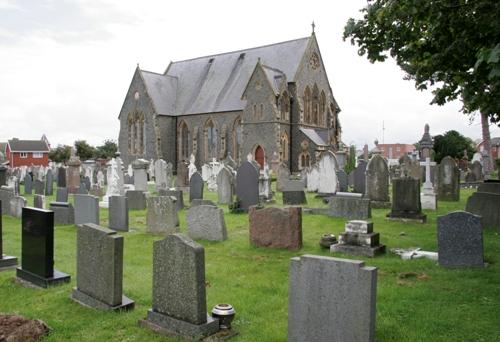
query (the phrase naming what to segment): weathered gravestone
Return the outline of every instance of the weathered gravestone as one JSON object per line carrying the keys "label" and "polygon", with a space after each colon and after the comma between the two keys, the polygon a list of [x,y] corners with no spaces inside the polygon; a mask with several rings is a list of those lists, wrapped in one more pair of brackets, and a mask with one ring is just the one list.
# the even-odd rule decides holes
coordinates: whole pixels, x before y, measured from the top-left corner
{"label": "weathered gravestone", "polygon": [[129,231],[129,225],[128,202],[127,197],[123,196],[109,196],[109,228],[113,230],[120,231]]}
{"label": "weathered gravestone", "polygon": [[45,207],[45,196],[41,195],[37,195],[35,194],[33,198],[33,205],[35,208],[44,209]]}
{"label": "weathered gravestone", "polygon": [[337,189],[341,192],[346,192],[348,189],[348,177],[345,171],[343,170],[338,170],[337,172],[337,176],[339,185],[339,189]]}
{"label": "weathered gravestone", "polygon": [[10,199],[10,208],[9,212],[10,216],[16,217],[17,218],[21,218],[22,216],[22,209],[27,206],[27,200],[23,197],[19,196],[15,196]]}
{"label": "weathered gravestone", "polygon": [[122,294],[123,284],[123,260],[124,238],[118,235],[112,230],[93,224],[84,224],[77,227],[77,265],[76,288],[73,289],[71,297],[73,300],[85,306],[102,310],[125,310],[134,308],[134,302]]}
{"label": "weathered gravestone", "polygon": [[362,220],[350,220],[345,225],[345,231],[339,235],[339,243],[330,246],[330,252],[339,252],[351,255],[355,255],[372,257],[385,252],[385,246],[380,244],[379,233],[373,232],[373,224],[374,223]]}
{"label": "weathered gravestone", "polygon": [[493,182],[486,182],[479,184],[477,192],[485,192],[492,193],[500,195],[500,181],[499,183]]}
{"label": "weathered gravestone", "polygon": [[70,281],[70,276],[54,269],[54,213],[48,210],[25,207],[22,213],[22,259],[21,267],[17,268],[16,273],[17,277],[23,280],[45,288],[51,285],[55,285]]}
{"label": "weathered gravestone", "polygon": [[33,191],[33,181],[30,174],[28,173],[27,173],[24,178],[24,194],[29,195],[27,194],[31,195]]}
{"label": "weathered gravestone", "polygon": [[190,207],[193,207],[203,205],[207,205],[215,207],[217,206],[214,202],[210,200],[199,199],[195,199],[190,203]]}
{"label": "weathered gravestone", "polygon": [[329,203],[329,207],[327,211],[327,216],[337,217],[341,217],[352,220],[357,219],[366,219],[371,218],[371,204],[369,199],[363,198],[361,194],[349,193],[342,193],[338,192],[335,196],[329,197],[328,201]]}
{"label": "weathered gravestone", "polygon": [[459,170],[456,164],[454,159],[449,156],[444,157],[438,167],[438,188],[437,190],[438,200],[443,201],[459,201],[460,193],[460,189],[459,180],[460,175]]}
{"label": "weathered gravestone", "polygon": [[54,213],[54,223],[57,225],[67,225],[75,223],[74,212],[74,208],[71,203],[65,202],[50,202],[50,208]]}
{"label": "weathered gravestone", "polygon": [[251,206],[249,210],[250,243],[255,246],[275,248],[280,248],[292,250],[299,250],[302,246],[302,207],[275,208],[271,207],[267,208],[261,208],[257,206]]}
{"label": "weathered gravestone", "polygon": [[14,189],[4,185],[0,187],[0,200],[3,204],[3,205],[0,209],[0,215],[9,215],[10,213],[10,201],[14,196]]}
{"label": "weathered gravestone", "polygon": [[53,194],[53,189],[54,179],[53,174],[51,169],[48,169],[46,174],[45,183],[45,195],[50,196],[54,195]]}
{"label": "weathered gravestone", "polygon": [[208,205],[200,205],[196,206],[192,206],[187,212],[186,217],[188,227],[187,232],[188,236],[194,239],[202,239],[212,241],[223,241],[227,239],[227,232],[224,217],[223,209]]}
{"label": "weathered gravestone", "polygon": [[58,188],[56,194],[56,202],[68,202],[68,189],[64,187],[60,187],[62,188]]}
{"label": "weathered gravestone", "polygon": [[99,198],[91,195],[74,194],[74,201],[75,223],[76,225],[88,223],[93,223],[99,225]]}
{"label": "weathered gravestone", "polygon": [[136,159],[132,164],[133,171],[134,177],[133,183],[134,183],[135,190],[146,191],[148,190],[147,181],[147,170],[149,166],[149,161],[148,161],[144,159]]}
{"label": "weathered gravestone", "polygon": [[[3,240],[2,221],[2,217],[0,214],[0,270],[6,269],[17,265],[17,257],[7,255],[3,254]],[[0,211],[1,213],[2,202],[1,200],[0,203]]]}
{"label": "weathered gravestone", "polygon": [[168,188],[167,184],[168,180],[167,175],[167,164],[164,160],[160,159],[159,159],[154,162],[155,185],[157,192],[161,189],[166,189]]}
{"label": "weathered gravestone", "polygon": [[406,177],[404,178],[394,179],[392,185],[393,196],[392,201],[392,207],[391,212],[387,214],[387,219],[404,220],[410,220],[425,223],[426,221],[426,215],[422,213],[420,198],[420,180]]}
{"label": "weathered gravestone", "polygon": [[365,182],[366,186],[366,197],[372,201],[371,206],[374,208],[386,208],[390,206],[389,191],[389,173],[387,163],[381,155],[375,154],[370,160],[367,165],[365,174],[366,180]]}
{"label": "weathered gravestone", "polygon": [[184,187],[188,186],[189,182],[189,173],[188,166],[184,161],[180,161],[177,166],[177,172],[176,183],[177,187]]}
{"label": "weathered gravestone", "polygon": [[58,168],[57,177],[57,187],[60,188],[66,188],[66,168],[63,166],[62,166]]}
{"label": "weathered gravestone", "polygon": [[305,186],[304,182],[301,180],[287,180],[282,186],[282,194],[283,204],[288,205],[295,205],[306,204],[307,201],[304,190]]}
{"label": "weathered gravestone", "polygon": [[233,204],[233,186],[234,178],[232,172],[226,167],[222,167],[217,176],[217,182],[218,204]]}
{"label": "weathered gravestone", "polygon": [[160,196],[170,196],[175,197],[176,201],[177,210],[182,210],[184,207],[183,195],[183,191],[181,190],[171,189],[173,190],[167,190],[161,189],[158,191]]}
{"label": "weathered gravestone", "polygon": [[259,176],[257,170],[251,162],[246,161],[242,163],[237,172],[236,181],[236,193],[237,197],[240,202],[240,208],[246,212],[250,206],[255,205],[259,203],[259,186],[258,188]]}
{"label": "weathered gravestone", "polygon": [[482,181],[483,179],[483,168],[480,162],[476,160],[476,161],[473,162],[471,168],[471,173],[473,176],[473,181]]}
{"label": "weathered gravestone", "polygon": [[153,251],[153,300],[152,309],[148,310],[147,319],[139,321],[141,325],[160,333],[183,336],[194,340],[198,340],[215,333],[219,330],[219,322],[208,315],[206,309],[205,270],[205,263],[204,248],[186,236],[179,234],[172,234],[162,240],[154,242]]}
{"label": "weathered gravestone", "polygon": [[284,164],[281,164],[278,169],[277,176],[277,182],[276,187],[277,191],[283,191],[283,187],[285,183],[289,181],[290,176],[290,172],[288,166]]}
{"label": "weathered gravestone", "polygon": [[147,197],[147,231],[151,233],[160,233],[171,234],[179,232],[179,221],[176,204],[175,203],[175,198],[168,196],[160,196],[156,197]]}
{"label": "weathered gravestone", "polygon": [[71,157],[68,163],[67,173],[67,177],[66,181],[68,190],[71,193],[76,193],[77,191],[80,187],[81,178],[80,177],[80,171],[81,161],[76,157]]}
{"label": "weathered gravestone", "polygon": [[367,266],[361,261],[310,255],[291,258],[289,272],[288,342],[374,341],[375,332],[377,268]]}
{"label": "weathered gravestone", "polygon": [[464,211],[457,211],[437,217],[437,222],[438,261],[440,266],[447,267],[484,267],[483,248],[483,230],[481,224],[481,217]]}
{"label": "weathered gravestone", "polygon": [[323,153],[318,163],[319,180],[318,185],[318,193],[326,195],[336,193],[338,189],[338,180],[336,172],[338,170],[338,166],[337,161],[335,156],[332,152],[328,151]]}
{"label": "weathered gravestone", "polygon": [[189,192],[190,202],[195,199],[203,199],[203,193],[204,183],[202,178],[198,171],[194,172],[190,179],[189,184]]}
{"label": "weathered gravestone", "polygon": [[44,195],[45,193],[45,187],[44,182],[38,179],[35,179],[34,182],[34,190],[35,194]]}
{"label": "weathered gravestone", "polygon": [[317,164],[316,164],[310,168],[307,174],[307,191],[310,192],[315,192],[318,190],[319,184],[319,172]]}
{"label": "weathered gravestone", "polygon": [[365,194],[366,190],[366,177],[365,175],[367,163],[363,160],[359,160],[358,163],[357,167],[352,171],[353,177],[353,192],[358,193]]}
{"label": "weathered gravestone", "polygon": [[147,205],[146,198],[146,193],[142,191],[138,190],[127,190],[125,196],[127,197],[128,201],[128,209],[133,210],[142,210],[146,209]]}
{"label": "weathered gravestone", "polygon": [[466,205],[466,211],[473,214],[481,216],[481,223],[484,228],[491,228],[500,229],[500,194],[491,193],[478,191],[472,194],[468,199]]}

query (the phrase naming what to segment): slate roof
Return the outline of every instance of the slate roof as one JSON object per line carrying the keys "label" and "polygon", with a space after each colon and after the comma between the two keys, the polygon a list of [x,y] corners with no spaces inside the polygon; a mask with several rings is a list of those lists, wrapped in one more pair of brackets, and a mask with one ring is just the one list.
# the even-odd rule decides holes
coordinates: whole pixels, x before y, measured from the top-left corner
{"label": "slate roof", "polygon": [[318,146],[325,146],[329,145],[325,142],[325,132],[327,135],[327,131],[323,132],[313,129],[300,127],[299,130],[307,136],[312,142]]}
{"label": "slate roof", "polygon": [[241,97],[246,86],[259,59],[265,65],[282,72],[288,81],[293,81],[301,60],[309,41],[309,37],[294,40],[243,50],[175,62],[170,64],[164,75],[141,71],[149,93],[159,114],[170,115],[182,115],[243,110],[245,104]]}
{"label": "slate roof", "polygon": [[45,141],[39,140],[27,140],[11,139],[13,140],[8,140],[8,144],[11,152],[49,152],[49,149]]}
{"label": "slate roof", "polygon": [[280,70],[263,65],[263,69],[272,87],[275,94],[277,95],[280,93],[281,87],[283,83],[286,79],[286,75]]}

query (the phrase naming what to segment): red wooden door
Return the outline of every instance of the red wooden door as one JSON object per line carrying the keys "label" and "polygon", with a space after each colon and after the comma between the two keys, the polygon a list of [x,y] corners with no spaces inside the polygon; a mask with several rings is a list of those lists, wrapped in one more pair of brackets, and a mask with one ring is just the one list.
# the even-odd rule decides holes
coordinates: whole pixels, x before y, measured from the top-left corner
{"label": "red wooden door", "polygon": [[264,161],[265,157],[264,156],[264,151],[263,149],[260,145],[256,147],[255,154],[255,159],[256,161],[260,166],[262,169],[264,166]]}

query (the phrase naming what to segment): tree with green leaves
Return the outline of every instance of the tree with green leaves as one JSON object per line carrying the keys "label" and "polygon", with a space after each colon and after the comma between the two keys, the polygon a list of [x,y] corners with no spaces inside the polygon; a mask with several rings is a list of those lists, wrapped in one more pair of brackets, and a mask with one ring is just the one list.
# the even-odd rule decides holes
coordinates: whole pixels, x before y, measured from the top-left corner
{"label": "tree with green leaves", "polygon": [[500,46],[500,0],[368,0],[367,6],[362,9],[363,20],[349,19],[344,31],[344,40],[350,38],[352,44],[359,47],[358,52],[361,56],[366,55],[371,62],[384,61],[390,54],[406,74],[405,79],[413,80],[417,89],[422,90],[432,87],[433,99],[431,103],[441,105],[459,98],[463,103],[462,111],[469,115],[480,111],[485,151],[490,153],[488,120],[500,125]]}
{"label": "tree with green leaves", "polygon": [[98,158],[109,159],[115,157],[115,155],[118,149],[117,146],[116,142],[112,140],[105,140],[101,146],[97,146],[95,150],[96,152],[96,157]]}
{"label": "tree with green leaves", "polygon": [[85,140],[78,140],[76,141],[75,141],[74,145],[76,149],[76,155],[80,157],[80,160],[85,160],[94,158],[96,153],[95,148],[87,143]]}
{"label": "tree with green leaves", "polygon": [[444,157],[449,156],[460,159],[464,157],[464,151],[466,151],[468,159],[471,160],[475,151],[474,146],[474,142],[469,138],[464,136],[458,132],[454,130],[450,130],[441,135],[434,136],[434,145],[433,149],[435,153],[434,157],[435,161],[439,163]]}
{"label": "tree with green leaves", "polygon": [[72,147],[67,145],[59,145],[55,148],[52,148],[49,153],[49,159],[53,161],[53,162],[62,163],[66,162],[70,159],[71,155],[71,151]]}

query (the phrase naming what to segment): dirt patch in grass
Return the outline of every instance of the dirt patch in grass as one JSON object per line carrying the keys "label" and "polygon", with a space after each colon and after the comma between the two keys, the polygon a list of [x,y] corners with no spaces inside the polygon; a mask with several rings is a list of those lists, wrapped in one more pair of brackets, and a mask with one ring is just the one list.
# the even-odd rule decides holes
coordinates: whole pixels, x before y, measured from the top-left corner
{"label": "dirt patch in grass", "polygon": [[415,280],[425,280],[429,279],[429,276],[425,273],[407,272],[403,272],[398,274],[397,279],[397,284],[402,286],[406,285],[410,285]]}
{"label": "dirt patch in grass", "polygon": [[31,320],[21,316],[15,315],[0,315],[0,342],[33,342],[41,340],[44,336],[48,334],[50,330],[48,326],[41,320]]}

